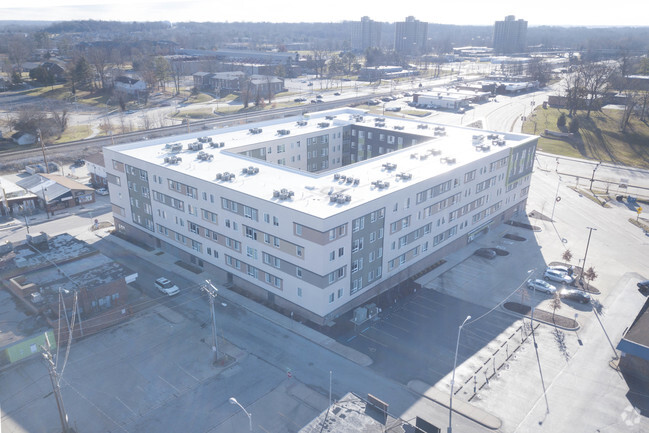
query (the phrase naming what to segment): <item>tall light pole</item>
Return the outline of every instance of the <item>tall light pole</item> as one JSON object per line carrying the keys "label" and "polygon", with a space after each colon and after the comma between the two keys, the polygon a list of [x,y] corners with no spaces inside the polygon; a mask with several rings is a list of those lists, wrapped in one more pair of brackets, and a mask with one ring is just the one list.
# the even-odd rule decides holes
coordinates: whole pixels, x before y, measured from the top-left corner
{"label": "tall light pole", "polygon": [[558,195],[558,192],[561,181],[562,180],[560,176],[559,175],[559,179],[556,192],[555,194],[555,198],[554,202],[551,216],[551,220],[552,222],[554,221],[553,218],[554,213],[557,202],[561,200],[560,199]]}
{"label": "tall light pole", "polygon": [[207,293],[209,299],[211,312],[212,324],[212,333],[213,337],[212,350],[214,354],[214,361],[215,365],[219,360],[218,341],[216,321],[216,315],[214,305],[214,299],[216,298],[218,290],[215,286],[213,286],[210,280],[205,280],[206,284],[200,288]]}
{"label": "tall light pole", "polygon": [[452,376],[450,393],[449,410],[449,423],[447,433],[452,433],[452,411],[453,395],[455,375],[456,366],[459,347],[459,343],[461,331],[466,322],[472,318],[469,314],[460,326],[459,326],[457,339],[456,346],[453,371]]}
{"label": "tall light pole", "polygon": [[589,188],[592,192],[592,187],[594,180],[595,173],[599,166],[600,166],[601,162],[598,162],[595,166],[593,170],[592,176],[590,182],[590,188]]}
{"label": "tall light pole", "polygon": [[583,277],[583,273],[585,272],[586,264],[586,260],[590,241],[592,233],[593,230],[597,230],[596,228],[588,227],[586,228],[589,229],[589,234],[586,248],[582,266],[582,272],[580,276],[580,281]]}
{"label": "tall light pole", "polygon": [[252,431],[252,414],[245,409],[234,397],[230,397],[229,400],[230,404],[237,405],[239,406],[244,413],[248,416],[249,422],[249,429],[251,433]]}

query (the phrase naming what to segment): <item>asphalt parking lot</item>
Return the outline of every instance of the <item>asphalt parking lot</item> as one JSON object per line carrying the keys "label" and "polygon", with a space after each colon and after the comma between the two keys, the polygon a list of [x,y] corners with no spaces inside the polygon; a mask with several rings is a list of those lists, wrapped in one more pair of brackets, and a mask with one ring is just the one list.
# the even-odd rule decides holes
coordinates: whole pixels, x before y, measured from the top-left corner
{"label": "asphalt parking lot", "polygon": [[458,327],[468,314],[474,318],[483,317],[474,324],[470,323],[463,328],[458,355],[459,365],[470,358],[512,326],[517,319],[497,309],[491,312],[485,307],[471,303],[428,289],[421,289],[381,313],[379,320],[367,322],[361,325],[357,334],[342,336],[339,340],[371,357],[374,361],[372,368],[393,379],[405,384],[414,379],[418,379],[430,384],[436,384],[452,371]]}

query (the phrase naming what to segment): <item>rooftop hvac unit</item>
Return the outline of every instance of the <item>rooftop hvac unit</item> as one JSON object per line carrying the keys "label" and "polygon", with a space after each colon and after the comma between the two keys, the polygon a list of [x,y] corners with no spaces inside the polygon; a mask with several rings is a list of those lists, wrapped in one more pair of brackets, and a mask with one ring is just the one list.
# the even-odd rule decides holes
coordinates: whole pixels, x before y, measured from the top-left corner
{"label": "rooftop hvac unit", "polygon": [[245,166],[242,170],[242,174],[248,174],[248,168],[246,167]]}
{"label": "rooftop hvac unit", "polygon": [[387,171],[389,171],[393,170],[397,168],[397,165],[392,163],[384,163],[383,166]]}
{"label": "rooftop hvac unit", "polygon": [[337,196],[337,202],[338,204],[342,204],[345,203],[345,199],[344,195],[341,194]]}
{"label": "rooftop hvac unit", "polygon": [[446,131],[442,130],[436,130],[434,133],[435,136],[446,136]]}
{"label": "rooftop hvac unit", "polygon": [[330,195],[330,202],[336,202],[337,200],[337,194],[334,194]]}
{"label": "rooftop hvac unit", "polygon": [[498,134],[492,133],[487,135],[487,139],[494,140],[496,140],[500,138]]}
{"label": "rooftop hvac unit", "polygon": [[411,155],[410,153],[410,158],[412,159],[416,159],[418,158],[418,154],[416,153],[412,153]]}
{"label": "rooftop hvac unit", "polygon": [[334,180],[339,180],[341,175],[339,173],[335,173],[334,176]]}
{"label": "rooftop hvac unit", "polygon": [[164,158],[165,163],[173,164],[177,164],[182,161],[182,158],[177,156],[168,156]]}
{"label": "rooftop hvac unit", "polygon": [[494,145],[500,146],[504,146],[506,143],[507,142],[503,139],[499,139],[497,140],[493,140],[492,143]]}
{"label": "rooftop hvac unit", "polygon": [[385,127],[385,122],[375,122],[375,127]]}
{"label": "rooftop hvac unit", "polygon": [[434,156],[437,156],[442,154],[441,150],[437,149],[429,149],[429,153]]}
{"label": "rooftop hvac unit", "polygon": [[260,128],[250,128],[249,131],[252,134],[257,134],[262,133],[263,130]]}
{"label": "rooftop hvac unit", "polygon": [[428,129],[428,125],[424,124],[418,124],[417,127],[419,129]]}
{"label": "rooftop hvac unit", "polygon": [[344,196],[345,202],[350,202],[351,200],[351,195],[346,195]]}
{"label": "rooftop hvac unit", "polygon": [[445,131],[445,127],[443,126],[435,126],[434,130],[437,131]]}
{"label": "rooftop hvac unit", "polygon": [[204,143],[212,143],[212,138],[210,137],[199,137],[198,140],[199,142]]}
{"label": "rooftop hvac unit", "polygon": [[298,122],[297,120],[297,125],[300,126],[306,126],[308,122],[304,120],[299,120]]}
{"label": "rooftop hvac unit", "polygon": [[188,143],[188,149],[191,150],[195,151],[202,150],[203,148],[203,143],[199,142]]}
{"label": "rooftop hvac unit", "polygon": [[480,134],[478,135],[473,135],[472,138],[472,144],[475,145],[479,145],[483,143],[485,137],[483,137],[485,136]]}
{"label": "rooftop hvac unit", "polygon": [[280,196],[280,192],[278,190],[274,190],[273,193],[273,197],[277,198],[278,197]]}
{"label": "rooftop hvac unit", "polygon": [[178,143],[173,143],[175,144],[168,145],[168,148],[171,153],[177,153],[182,151],[182,144]]}
{"label": "rooftop hvac unit", "polygon": [[316,125],[320,128],[325,128],[330,126],[330,123],[328,122],[320,122]]}
{"label": "rooftop hvac unit", "polygon": [[281,136],[288,135],[290,134],[290,130],[286,129],[279,129],[281,130],[277,130],[277,134]]}
{"label": "rooftop hvac unit", "polygon": [[428,157],[428,155],[424,154],[422,154],[419,159],[422,160],[426,160]]}
{"label": "rooftop hvac unit", "polygon": [[358,186],[360,182],[360,179],[356,178],[355,177],[353,184],[354,186]]}
{"label": "rooftop hvac unit", "polygon": [[401,178],[403,180],[410,180],[412,179],[412,175],[411,173],[407,173],[404,172],[397,174],[397,178]]}
{"label": "rooftop hvac unit", "polygon": [[341,181],[345,181],[346,179],[346,175],[340,175],[339,177]]}
{"label": "rooftop hvac unit", "polygon": [[334,115],[328,115],[324,117],[328,120],[332,120],[336,118],[336,116]]}
{"label": "rooftop hvac unit", "polygon": [[205,161],[210,161],[212,160],[214,156],[213,155],[203,151],[199,151],[198,156],[197,154],[197,159]]}
{"label": "rooftop hvac unit", "polygon": [[394,128],[396,130],[404,130],[405,127],[401,125],[395,125]]}
{"label": "rooftop hvac unit", "polygon": [[490,151],[491,146],[487,145],[480,145],[475,147],[477,151],[482,151],[486,152]]}
{"label": "rooftop hvac unit", "polygon": [[347,177],[346,182],[348,184],[350,184],[354,182],[354,178],[352,177]]}

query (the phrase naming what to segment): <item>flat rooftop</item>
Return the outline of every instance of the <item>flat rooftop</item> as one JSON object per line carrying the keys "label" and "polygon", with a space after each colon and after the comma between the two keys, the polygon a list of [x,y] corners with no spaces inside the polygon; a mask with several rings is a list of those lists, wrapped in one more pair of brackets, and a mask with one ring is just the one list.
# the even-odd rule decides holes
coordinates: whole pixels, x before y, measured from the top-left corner
{"label": "flat rooftop", "polygon": [[[301,116],[255,123],[109,147],[113,151],[227,188],[322,218],[328,217],[400,190],[417,183],[448,172],[497,152],[502,152],[504,157],[510,153],[502,151],[536,139],[534,136],[444,125],[397,117],[387,117],[368,114],[365,110],[343,108]],[[345,166],[313,173],[237,154],[245,148],[269,146],[301,140],[303,156],[307,152],[305,134],[341,132],[346,125],[370,128],[387,135],[408,133],[429,138],[419,144],[377,156]],[[214,143],[224,143],[223,147],[213,148],[204,143],[202,152],[213,157],[209,160],[198,160],[198,151],[188,150],[188,145],[201,137],[209,137]],[[473,135],[483,135],[485,144],[490,145],[492,140],[486,137],[498,133],[501,145],[478,151],[473,140]],[[274,196],[274,191],[289,190],[295,194],[287,201]],[[350,200],[344,203],[331,202],[330,197],[333,193],[349,196]],[[225,172],[234,173],[236,178],[226,181],[217,179],[217,175]],[[173,154],[166,145],[172,143],[182,144],[182,151]],[[165,158],[174,155],[183,159],[176,164],[165,163]],[[260,169],[255,175],[242,174],[243,170],[251,166]],[[389,182],[389,188],[377,188],[375,181]],[[348,183],[341,177],[358,179],[358,184]],[[290,130],[289,135],[279,135],[278,130]],[[396,169],[386,169],[385,163],[396,165]],[[262,130],[254,134],[248,130],[254,127]],[[452,165],[446,162],[445,158],[455,159]],[[443,133],[436,132],[435,127],[444,129]],[[410,178],[401,177],[401,173],[409,174]],[[340,175],[340,179],[334,179],[334,174]]]}

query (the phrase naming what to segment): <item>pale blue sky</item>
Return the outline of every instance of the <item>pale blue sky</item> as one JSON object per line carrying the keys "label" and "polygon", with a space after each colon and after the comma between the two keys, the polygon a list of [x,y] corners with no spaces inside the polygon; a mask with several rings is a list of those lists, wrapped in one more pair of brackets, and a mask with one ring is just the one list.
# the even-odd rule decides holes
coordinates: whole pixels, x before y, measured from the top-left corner
{"label": "pale blue sky", "polygon": [[257,22],[261,21],[280,22],[339,22],[347,20],[358,21],[364,14],[374,20],[388,22],[403,21],[405,17],[411,15],[419,20],[433,23],[483,25],[492,25],[495,20],[502,20],[505,15],[515,15],[528,21],[530,26],[549,25],[574,26],[649,26],[649,19],[646,13],[646,0],[617,0],[614,9],[610,3],[600,6],[597,1],[590,1],[587,7],[580,1],[550,0],[531,2],[519,0],[411,0],[404,3],[386,0],[365,1],[333,0],[316,1],[276,0],[109,0],[2,0],[0,7],[0,20],[65,20],[82,19],[136,21],[240,21]]}

